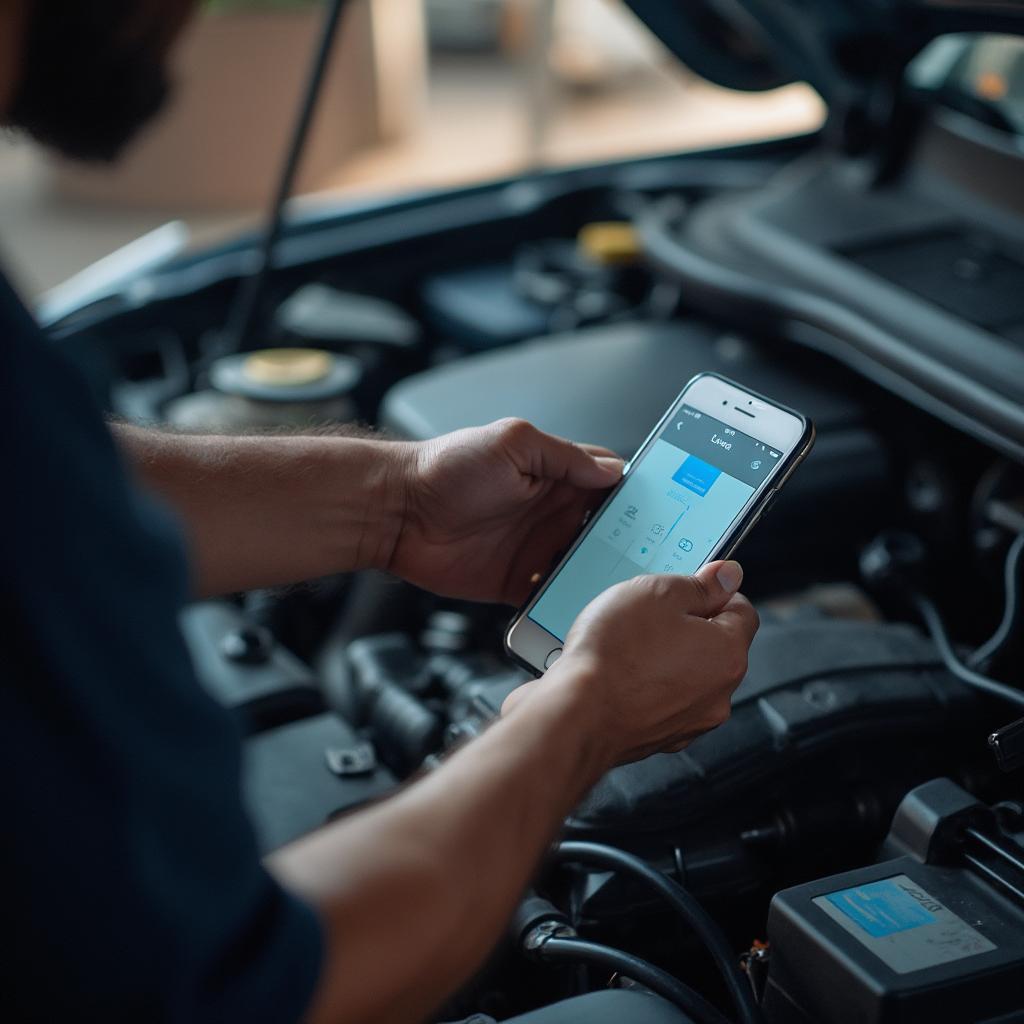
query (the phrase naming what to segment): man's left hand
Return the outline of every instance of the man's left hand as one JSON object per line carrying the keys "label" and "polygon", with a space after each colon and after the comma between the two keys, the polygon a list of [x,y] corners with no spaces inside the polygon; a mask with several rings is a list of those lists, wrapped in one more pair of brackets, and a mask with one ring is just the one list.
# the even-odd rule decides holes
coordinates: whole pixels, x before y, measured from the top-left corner
{"label": "man's left hand", "polygon": [[571,542],[585,515],[621,477],[623,462],[611,450],[578,444],[543,433],[523,420],[508,419],[480,428],[463,430],[411,447],[405,474],[406,514],[387,569],[418,586],[446,596],[519,605],[526,599],[537,574],[547,574],[555,557]]}

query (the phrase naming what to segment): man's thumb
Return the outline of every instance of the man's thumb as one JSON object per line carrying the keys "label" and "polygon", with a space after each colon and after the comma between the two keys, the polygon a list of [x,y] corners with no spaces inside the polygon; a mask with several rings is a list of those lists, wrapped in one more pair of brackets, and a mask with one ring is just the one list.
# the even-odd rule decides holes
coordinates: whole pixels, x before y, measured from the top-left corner
{"label": "man's thumb", "polygon": [[533,428],[529,438],[524,437],[528,444],[526,453],[530,463],[529,473],[542,479],[563,480],[577,487],[589,489],[608,488],[620,481],[623,467],[622,461],[610,451],[591,446],[575,444],[565,439],[544,433]]}
{"label": "man's thumb", "polygon": [[687,610],[694,614],[709,618],[719,613],[741,586],[743,578],[743,569],[737,561],[715,561],[701,568],[691,579],[693,586],[693,606]]}

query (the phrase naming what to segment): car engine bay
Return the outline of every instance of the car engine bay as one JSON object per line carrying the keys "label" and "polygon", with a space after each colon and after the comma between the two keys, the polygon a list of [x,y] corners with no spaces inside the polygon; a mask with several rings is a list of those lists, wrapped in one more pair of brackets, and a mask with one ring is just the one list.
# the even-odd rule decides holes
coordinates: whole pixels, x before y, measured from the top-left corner
{"label": "car engine bay", "polygon": [[[176,258],[49,325],[54,341],[82,366],[113,416],[197,432],[331,429],[353,424],[416,440],[514,415],[555,433],[632,455],[655,418],[694,373],[713,370],[807,413],[818,427],[815,451],[739,554],[762,624],[730,721],[682,751],[614,769],[567,820],[563,840],[486,969],[445,1008],[443,1019],[511,1016],[596,987],[658,984],[584,952],[545,956],[548,942],[583,940],[641,957],[729,1015],[730,980],[649,879],[587,853],[593,843],[633,855],[696,898],[713,920],[768,1022],[1016,1021],[1024,1011],[1024,777],[1022,578],[1024,523],[1024,201],[1021,151],[962,113],[937,105],[925,109],[897,164],[843,152],[817,137],[565,171],[292,221],[262,299],[265,320],[252,351],[234,351],[224,325],[253,240]],[[236,716],[245,737],[244,792],[264,852],[397,789],[486,728],[526,674],[503,656],[501,637],[512,610],[443,600],[380,574],[368,573],[196,603],[181,623],[201,683]],[[883,963],[910,924],[856,934],[834,896],[903,881],[946,935],[944,952],[914,947]],[[998,920],[998,935],[977,930],[986,913]]]}

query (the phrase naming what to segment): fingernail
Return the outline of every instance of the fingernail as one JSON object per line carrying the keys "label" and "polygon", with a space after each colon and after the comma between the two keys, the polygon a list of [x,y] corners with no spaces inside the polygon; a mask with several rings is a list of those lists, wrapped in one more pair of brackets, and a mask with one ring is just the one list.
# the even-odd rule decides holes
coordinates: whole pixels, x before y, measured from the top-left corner
{"label": "fingernail", "polygon": [[743,570],[739,563],[735,561],[726,561],[717,569],[716,577],[723,588],[730,594],[737,592],[739,589],[743,579]]}
{"label": "fingernail", "polygon": [[594,459],[604,470],[610,474],[613,472],[617,476],[621,475],[623,464],[621,460],[611,457],[598,456]]}

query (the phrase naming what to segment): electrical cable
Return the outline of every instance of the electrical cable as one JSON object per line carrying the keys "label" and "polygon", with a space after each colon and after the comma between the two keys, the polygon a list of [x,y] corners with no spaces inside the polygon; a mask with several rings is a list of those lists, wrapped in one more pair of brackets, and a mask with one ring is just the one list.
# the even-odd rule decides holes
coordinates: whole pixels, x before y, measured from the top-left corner
{"label": "electrical cable", "polygon": [[261,242],[258,264],[254,272],[240,283],[238,294],[229,316],[226,333],[234,351],[244,351],[248,346],[260,317],[264,289],[273,263],[274,254],[283,229],[284,207],[293,190],[294,182],[318,102],[330,57],[333,51],[340,16],[347,0],[330,0],[328,6],[308,82],[302,99],[298,117]]}
{"label": "electrical cable", "polygon": [[980,674],[963,663],[954,651],[940,613],[934,603],[920,592],[910,591],[908,596],[920,615],[931,637],[942,660],[950,672],[962,681],[976,689],[1020,707],[1024,708],[1024,692]]}
{"label": "electrical cable", "polygon": [[696,1024],[729,1024],[728,1019],[694,990],[663,970],[638,957],[614,948],[579,939],[551,937],[537,947],[536,954],[540,959],[552,962],[584,962],[619,972],[673,1003]]}
{"label": "electrical cable", "polygon": [[638,857],[615,848],[597,843],[568,841],[561,843],[556,849],[556,860],[563,862],[573,862],[626,873],[643,881],[666,900],[703,943],[719,968],[742,1024],[761,1024],[763,1017],[748,983],[740,970],[728,941],[720,928],[694,897],[677,883]]}
{"label": "electrical cable", "polygon": [[973,669],[985,666],[1001,651],[1014,633],[1024,605],[1021,599],[1022,576],[1020,571],[1024,557],[1024,532],[1014,539],[1007,552],[1004,568],[1005,607],[1001,622],[989,639],[970,655],[966,664]]}

